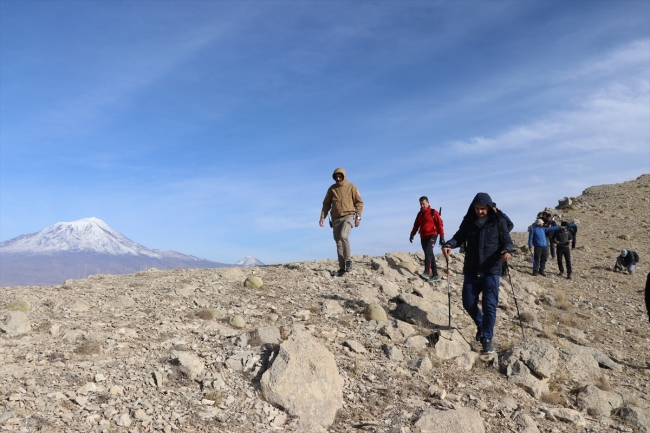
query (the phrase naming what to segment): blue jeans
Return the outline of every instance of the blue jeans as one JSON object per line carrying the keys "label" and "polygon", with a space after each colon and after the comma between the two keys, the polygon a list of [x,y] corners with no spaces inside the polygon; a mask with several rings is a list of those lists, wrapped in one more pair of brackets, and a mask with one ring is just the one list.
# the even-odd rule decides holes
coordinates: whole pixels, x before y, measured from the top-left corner
{"label": "blue jeans", "polygon": [[[463,306],[474,321],[478,329],[481,329],[484,339],[493,340],[493,331],[496,320],[496,312],[498,303],[500,275],[487,275],[480,278],[465,274],[462,293]],[[483,293],[482,300],[482,311],[478,306],[479,294]]]}

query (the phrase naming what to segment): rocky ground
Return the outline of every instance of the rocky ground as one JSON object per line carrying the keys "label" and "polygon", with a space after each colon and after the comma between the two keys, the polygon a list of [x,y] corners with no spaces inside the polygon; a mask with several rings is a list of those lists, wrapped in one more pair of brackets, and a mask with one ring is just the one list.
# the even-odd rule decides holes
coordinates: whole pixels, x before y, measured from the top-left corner
{"label": "rocky ground", "polygon": [[[498,356],[479,356],[474,327],[460,305],[462,254],[455,254],[450,261],[450,280],[429,285],[417,277],[423,258],[422,254],[390,253],[383,257],[355,257],[355,270],[341,279],[331,275],[338,265],[331,260],[258,267],[164,271],[152,270],[124,276],[98,275],[57,286],[3,288],[0,296],[0,411],[0,430],[20,432],[174,432],[330,431],[417,432],[650,432],[650,327],[643,303],[643,289],[649,268],[650,174],[631,182],[589,188],[566,209],[556,211],[560,219],[579,220],[578,248],[572,251],[574,270],[572,281],[557,275],[557,263],[549,261],[547,277],[532,277],[528,253],[520,252],[511,261],[511,273],[527,340],[523,338],[511,287],[503,281],[495,340]],[[610,271],[621,248],[636,250],[641,260],[634,276]],[[447,283],[452,291],[451,330],[448,326]],[[518,248],[526,244],[527,233],[512,235]]]}

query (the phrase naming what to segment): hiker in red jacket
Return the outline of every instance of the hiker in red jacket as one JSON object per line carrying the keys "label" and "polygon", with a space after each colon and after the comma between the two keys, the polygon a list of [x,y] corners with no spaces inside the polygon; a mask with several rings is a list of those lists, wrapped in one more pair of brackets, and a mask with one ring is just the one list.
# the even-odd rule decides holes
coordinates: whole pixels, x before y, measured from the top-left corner
{"label": "hiker in red jacket", "polygon": [[438,212],[430,207],[428,197],[424,196],[419,199],[421,209],[417,215],[409,239],[411,243],[419,228],[421,239],[421,243],[425,256],[425,271],[420,276],[426,281],[440,281],[437,270],[433,249],[438,235],[440,235],[440,245],[444,243],[444,235],[443,222]]}

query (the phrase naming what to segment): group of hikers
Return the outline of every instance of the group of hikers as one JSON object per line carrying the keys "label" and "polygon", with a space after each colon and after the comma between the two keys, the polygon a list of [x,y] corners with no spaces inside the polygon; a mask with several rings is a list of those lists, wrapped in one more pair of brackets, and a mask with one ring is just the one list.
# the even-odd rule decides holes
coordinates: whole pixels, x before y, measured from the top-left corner
{"label": "group of hikers", "polygon": [[[450,240],[445,240],[443,223],[440,213],[431,207],[428,197],[423,196],[419,198],[420,209],[416,217],[409,239],[412,244],[415,234],[419,231],[425,258],[425,270],[420,276],[427,281],[435,282],[440,280],[433,251],[438,237],[443,255],[447,260],[453,249],[463,247],[465,254],[463,270],[462,304],[477,326],[476,341],[482,344],[482,353],[494,353],[492,341],[499,295],[500,276],[509,274],[507,262],[510,258],[514,248],[510,233],[514,226],[511,220],[499,209],[487,193],[478,193],[472,201],[457,231]],[[352,270],[352,260],[348,237],[353,227],[360,226],[363,207],[363,202],[357,187],[347,180],[346,170],[337,167],[332,176],[335,182],[327,191],[321,212],[319,224],[323,228],[326,216],[330,215],[329,223],[336,243],[339,266],[337,276],[341,277]],[[576,248],[577,224],[562,221],[559,227],[549,212],[543,212],[529,230],[528,246],[533,256],[533,275],[545,275],[545,266],[550,248],[552,258],[557,255],[560,274],[564,273],[562,258],[566,261],[567,278],[571,279],[572,271],[569,246]],[[624,249],[617,261],[617,267],[632,274],[638,260],[638,254]],[[646,302],[650,320],[650,273],[646,289]],[[481,308],[479,308],[479,297],[482,293]]]}
{"label": "group of hikers", "polygon": [[528,228],[529,234],[528,246],[532,257],[533,265],[533,276],[540,275],[545,276],[545,266],[548,258],[549,250],[552,258],[557,257],[558,267],[560,276],[564,274],[563,257],[567,270],[567,278],[571,280],[572,270],[570,249],[575,249],[578,229],[577,224],[564,221],[558,226],[554,218],[550,212],[544,211],[539,214],[534,224]]}

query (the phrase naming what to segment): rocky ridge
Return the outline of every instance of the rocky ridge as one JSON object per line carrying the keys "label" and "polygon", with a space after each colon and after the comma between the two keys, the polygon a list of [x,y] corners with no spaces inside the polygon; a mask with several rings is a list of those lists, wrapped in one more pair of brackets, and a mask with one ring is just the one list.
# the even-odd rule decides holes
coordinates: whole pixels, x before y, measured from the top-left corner
{"label": "rocky ridge", "polygon": [[[474,327],[459,302],[463,254],[454,254],[449,261],[450,277],[432,285],[415,276],[422,266],[423,255],[394,252],[381,257],[354,257],[354,271],[342,278],[332,276],[337,262],[328,260],[259,267],[145,271],[130,275],[97,275],[55,286],[2,288],[0,304],[0,430],[20,432],[44,431],[137,432],[365,431],[386,432],[650,432],[650,330],[643,304],[643,289],[649,266],[650,176],[646,174],[635,181],[589,188],[562,210],[558,218],[579,220],[578,248],[573,251],[573,281],[558,276],[555,262],[548,262],[548,277],[532,277],[527,253],[517,253],[511,261],[511,275],[527,340],[522,340],[512,289],[503,280],[495,339],[497,356],[479,356]],[[621,247],[638,251],[641,261],[635,275],[613,273],[610,269]],[[447,287],[452,292],[452,329],[448,328]],[[525,232],[513,235],[517,247],[525,245]]]}

